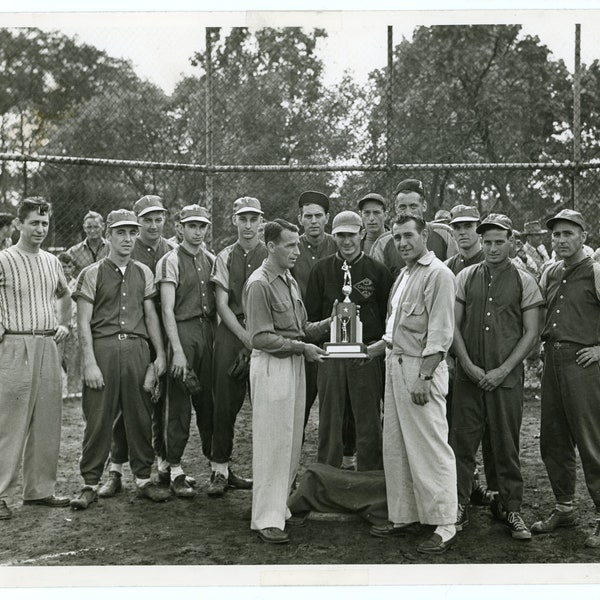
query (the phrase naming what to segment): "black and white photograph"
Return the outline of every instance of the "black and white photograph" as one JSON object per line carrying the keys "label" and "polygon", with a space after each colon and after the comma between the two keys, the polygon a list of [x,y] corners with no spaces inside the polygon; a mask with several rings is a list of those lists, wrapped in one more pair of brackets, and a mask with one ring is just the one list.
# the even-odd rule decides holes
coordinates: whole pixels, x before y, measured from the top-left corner
{"label": "black and white photograph", "polygon": [[600,8],[457,10],[390,9],[353,3],[345,9],[227,10],[223,7],[18,12],[0,12],[0,586],[9,588],[120,585],[149,586],[318,586],[408,585],[598,584],[600,577]]}

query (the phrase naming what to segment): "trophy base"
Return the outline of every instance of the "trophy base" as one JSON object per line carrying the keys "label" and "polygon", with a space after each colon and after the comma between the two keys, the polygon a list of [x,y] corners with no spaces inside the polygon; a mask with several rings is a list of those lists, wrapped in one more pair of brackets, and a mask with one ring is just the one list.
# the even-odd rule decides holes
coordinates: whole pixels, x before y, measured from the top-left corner
{"label": "trophy base", "polygon": [[328,354],[323,358],[368,358],[368,355],[366,351],[366,345],[363,343],[358,343],[329,342],[324,344],[324,348]]}

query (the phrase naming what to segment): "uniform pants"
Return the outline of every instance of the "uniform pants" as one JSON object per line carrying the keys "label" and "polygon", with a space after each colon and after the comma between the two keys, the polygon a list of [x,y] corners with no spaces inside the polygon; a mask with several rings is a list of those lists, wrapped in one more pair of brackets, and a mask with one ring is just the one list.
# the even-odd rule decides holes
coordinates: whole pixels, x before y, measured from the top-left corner
{"label": "uniform pants", "polygon": [[[160,396],[157,402],[153,402],[150,407],[152,420],[151,430],[152,432],[152,445],[156,456],[162,459],[166,458],[166,446],[165,417],[167,390],[167,375],[160,376]],[[125,464],[129,459],[129,450],[125,426],[122,415],[120,412],[113,425],[112,443],[110,453],[110,459],[113,464]],[[155,354],[151,347],[151,360],[155,360]]]}
{"label": "uniform pants", "polygon": [[499,387],[491,392],[485,392],[469,379],[459,365],[454,383],[452,427],[450,441],[456,457],[457,469],[458,502],[463,505],[468,505],[471,492],[477,450],[487,429],[491,451],[491,458],[496,476],[500,500],[505,509],[510,512],[520,512],[523,495],[523,483],[519,455],[519,439],[523,409],[523,381],[522,376],[516,385],[510,388]]}
{"label": "uniform pants", "polygon": [[132,472],[136,478],[145,479],[149,478],[154,457],[151,428],[151,404],[150,395],[143,390],[144,377],[150,361],[150,352],[146,339],[140,338],[119,340],[116,336],[94,339],[93,345],[96,361],[104,379],[104,387],[100,390],[88,388],[84,383],[82,399],[82,407],[85,420],[85,425],[80,470],[86,485],[95,485],[99,483],[110,451],[113,425],[117,417],[121,412],[129,450],[129,461]]}
{"label": "uniform pants", "polygon": [[209,459],[211,454],[213,413],[212,378],[213,324],[207,320],[197,318],[177,323],[178,335],[189,366],[197,374],[202,391],[195,395],[190,395],[183,383],[169,375],[167,379],[168,387],[166,406],[166,459],[171,465],[179,464],[189,437],[192,404],[196,415],[196,422],[200,436],[204,456]]}
{"label": "uniform pants", "polygon": [[339,468],[342,464],[343,450],[343,427],[346,398],[349,398],[356,428],[357,470],[382,470],[382,432],[380,404],[383,393],[382,387],[381,360],[372,360],[358,367],[351,359],[329,359],[319,365],[318,376],[319,404],[319,427],[318,462]]}
{"label": "uniform pants", "polygon": [[250,366],[250,383],[253,400],[252,423],[253,455],[253,484],[251,529],[257,530],[269,527],[284,529],[286,519],[291,515],[286,503],[299,465],[302,441],[305,400],[305,380],[304,357],[296,355],[285,358],[278,358],[259,350],[253,350]]}
{"label": "uniform pants", "polygon": [[551,343],[545,343],[544,368],[542,379],[541,420],[541,434],[540,439],[541,455],[546,467],[552,488],[558,502],[568,502],[574,500],[576,477],[576,447],[579,452],[586,484],[596,509],[600,511],[600,364],[596,362],[585,369],[576,363],[576,352],[585,346],[570,344],[555,349]]}
{"label": "uniform pants", "polygon": [[216,331],[213,358],[213,391],[214,399],[212,453],[211,460],[216,463],[226,463],[230,460],[233,448],[234,431],[236,419],[244,401],[248,385],[248,379],[246,378],[240,380],[232,377],[227,372],[244,346],[237,336],[231,332],[224,323],[220,322]]}
{"label": "uniform pants", "polygon": [[306,374],[305,379],[306,383],[305,402],[305,407],[304,428],[307,425],[312,407],[313,406],[317,396],[317,385],[318,363],[314,362],[305,362],[305,372]]}
{"label": "uniform pants", "polygon": [[0,499],[5,499],[17,483],[19,467],[22,460],[23,468],[23,499],[28,500],[40,499],[54,494],[60,443],[62,409],[62,387],[59,354],[54,340],[50,337],[36,337],[29,335],[5,335],[0,344]]}
{"label": "uniform pants", "polygon": [[386,376],[383,439],[383,458],[386,484],[389,521],[396,523],[409,523],[418,521],[424,524],[437,525],[455,523],[457,513],[456,468],[454,454],[448,442],[448,430],[445,399],[448,383],[447,365],[443,360],[434,372],[429,402],[422,406],[413,403],[410,393],[416,382],[422,361],[419,357],[402,356],[399,363],[399,354],[389,353],[386,359]]}

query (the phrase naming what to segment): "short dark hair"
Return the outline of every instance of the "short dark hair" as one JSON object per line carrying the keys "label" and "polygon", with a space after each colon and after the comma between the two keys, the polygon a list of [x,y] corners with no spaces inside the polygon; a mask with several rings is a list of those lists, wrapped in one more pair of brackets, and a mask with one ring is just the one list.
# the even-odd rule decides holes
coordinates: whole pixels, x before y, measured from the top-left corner
{"label": "short dark hair", "polygon": [[296,233],[300,232],[297,226],[281,218],[278,218],[270,222],[267,222],[264,227],[264,241],[266,245],[269,242],[278,242],[281,236],[282,230],[288,230]]}
{"label": "short dark hair", "polygon": [[66,252],[61,252],[57,257],[60,262],[62,263],[71,264],[75,264],[75,262],[71,255],[70,255]]}
{"label": "short dark hair", "polygon": [[20,201],[17,207],[17,218],[23,223],[30,213],[35,212],[41,215],[51,214],[51,205],[42,197],[36,196],[26,198]]}
{"label": "short dark hair", "polygon": [[417,215],[410,213],[403,213],[397,216],[393,224],[396,225],[402,225],[408,222],[413,221],[415,222],[417,231],[420,233],[425,229],[426,225],[425,220]]}
{"label": "short dark hair", "polygon": [[15,218],[13,214],[3,212],[1,213],[0,214],[0,228],[4,227],[11,224]]}

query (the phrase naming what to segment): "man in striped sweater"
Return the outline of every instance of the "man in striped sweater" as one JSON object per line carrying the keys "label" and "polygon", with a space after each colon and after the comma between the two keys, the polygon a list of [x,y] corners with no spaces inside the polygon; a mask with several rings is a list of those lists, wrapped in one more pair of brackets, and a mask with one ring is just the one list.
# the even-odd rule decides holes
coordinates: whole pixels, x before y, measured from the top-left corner
{"label": "man in striped sweater", "polygon": [[62,409],[62,388],[59,356],[56,344],[68,336],[71,311],[71,300],[63,270],[57,258],[40,248],[48,232],[50,213],[50,205],[42,197],[26,198],[19,204],[17,226],[20,232],[20,238],[16,245],[0,252],[0,432],[0,519],[11,519],[12,513],[5,500],[17,482],[19,466],[23,462],[23,492],[24,504],[38,504],[53,507],[68,506],[70,499],[54,496],[60,440]]}

